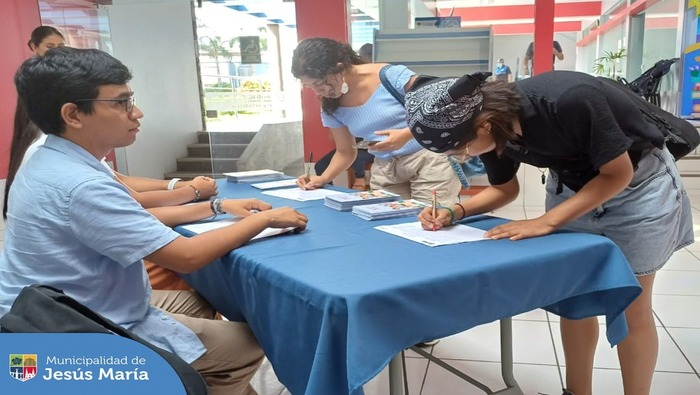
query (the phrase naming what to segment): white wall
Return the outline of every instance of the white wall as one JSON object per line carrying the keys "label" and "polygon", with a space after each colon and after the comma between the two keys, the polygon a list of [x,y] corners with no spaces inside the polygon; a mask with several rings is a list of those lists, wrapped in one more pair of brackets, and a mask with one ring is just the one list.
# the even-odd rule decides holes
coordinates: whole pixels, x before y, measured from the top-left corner
{"label": "white wall", "polygon": [[198,74],[195,61],[195,47],[192,17],[192,4],[190,0],[114,0],[113,5],[105,7],[109,17],[114,55],[130,68],[134,76],[130,85],[135,93],[136,104],[144,113],[141,130],[135,144],[117,152],[119,171],[128,174],[163,179],[164,173],[176,170],[176,158],[186,156],[186,145],[196,141],[196,132],[202,130]]}

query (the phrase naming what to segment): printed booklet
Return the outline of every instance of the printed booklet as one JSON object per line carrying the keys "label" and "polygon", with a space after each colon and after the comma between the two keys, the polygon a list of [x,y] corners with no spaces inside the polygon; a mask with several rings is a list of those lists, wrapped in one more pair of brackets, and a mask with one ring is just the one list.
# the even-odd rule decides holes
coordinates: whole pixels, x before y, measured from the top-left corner
{"label": "printed booklet", "polygon": [[394,201],[400,200],[400,195],[383,190],[370,190],[368,191],[364,191],[347,193],[343,193],[326,197],[324,201],[325,206],[341,211],[350,211],[355,206]]}
{"label": "printed booklet", "polygon": [[388,202],[368,205],[358,206],[352,208],[352,214],[366,220],[374,220],[412,216],[418,215],[423,208],[428,205],[413,199],[408,200],[400,200],[392,202]]}

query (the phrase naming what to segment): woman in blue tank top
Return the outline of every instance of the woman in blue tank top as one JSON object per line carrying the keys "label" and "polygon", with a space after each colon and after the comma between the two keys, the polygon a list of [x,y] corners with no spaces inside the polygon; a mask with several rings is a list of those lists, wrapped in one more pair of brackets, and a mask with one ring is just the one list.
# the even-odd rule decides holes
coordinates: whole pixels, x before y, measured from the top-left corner
{"label": "woman in blue tank top", "polygon": [[[321,188],[350,167],[357,154],[355,137],[373,142],[368,151],[375,156],[371,171],[370,185],[372,189],[382,189],[399,194],[405,199],[411,198],[428,203],[432,200],[432,191],[436,191],[441,204],[452,204],[458,201],[461,185],[454,173],[446,156],[422,150],[407,128],[404,105],[382,83],[379,76],[381,69],[387,64],[365,63],[349,45],[327,38],[313,38],[302,41],[294,51],[292,66],[292,74],[316,94],[321,101],[323,125],[330,128],[337,149],[325,171],[320,175],[302,176],[298,177],[298,185],[305,189]],[[411,85],[416,77],[415,73],[400,64],[385,68],[386,81],[401,97]]]}

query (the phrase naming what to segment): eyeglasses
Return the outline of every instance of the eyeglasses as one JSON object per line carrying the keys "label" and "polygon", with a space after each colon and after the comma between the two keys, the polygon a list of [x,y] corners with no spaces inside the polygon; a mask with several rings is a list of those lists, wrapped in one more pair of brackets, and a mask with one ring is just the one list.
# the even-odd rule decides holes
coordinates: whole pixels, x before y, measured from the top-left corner
{"label": "eyeglasses", "polygon": [[124,108],[127,113],[131,114],[133,110],[135,104],[135,100],[134,96],[129,96],[131,97],[120,99],[81,99],[73,100],[72,103],[85,102],[113,102],[121,104]]}

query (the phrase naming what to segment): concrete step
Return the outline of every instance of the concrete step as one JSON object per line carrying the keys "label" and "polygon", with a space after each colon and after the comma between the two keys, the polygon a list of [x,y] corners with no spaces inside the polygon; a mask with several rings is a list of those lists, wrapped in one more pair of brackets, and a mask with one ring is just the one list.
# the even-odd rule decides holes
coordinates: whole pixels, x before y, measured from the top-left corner
{"label": "concrete step", "polygon": [[249,144],[257,133],[257,131],[249,131],[245,132],[197,132],[198,143],[202,143],[207,144],[211,142],[215,144]]}
{"label": "concrete step", "polygon": [[238,158],[245,150],[248,144],[215,144],[211,145],[208,143],[197,143],[188,145],[188,157],[205,157],[226,158]]}
{"label": "concrete step", "polygon": [[238,158],[214,158],[214,159],[206,157],[186,157],[177,159],[177,167],[178,171],[183,172],[213,173],[233,172],[237,170],[237,166]]}

